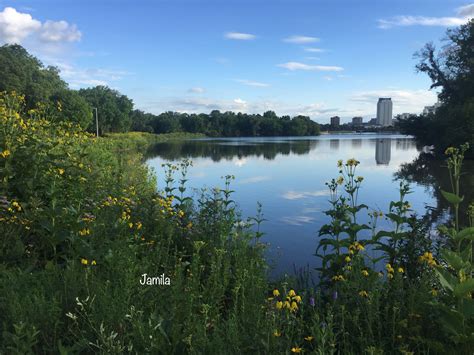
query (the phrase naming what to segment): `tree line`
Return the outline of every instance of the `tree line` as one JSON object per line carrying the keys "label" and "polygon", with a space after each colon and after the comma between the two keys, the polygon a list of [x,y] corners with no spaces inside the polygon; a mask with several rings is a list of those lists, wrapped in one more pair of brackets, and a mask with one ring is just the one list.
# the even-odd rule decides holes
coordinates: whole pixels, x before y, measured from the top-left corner
{"label": "tree line", "polygon": [[52,66],[44,66],[42,62],[30,54],[21,46],[16,44],[0,46],[0,91],[14,91],[25,96],[26,105],[28,109],[33,109],[39,104],[43,105],[60,106],[59,114],[55,109],[54,120],[67,120],[77,123],[85,130],[95,132],[95,120],[93,116],[93,109],[97,108],[99,116],[99,130],[101,134],[113,132],[141,131],[155,133],[188,132],[205,134],[211,136],[292,136],[315,135],[319,134],[319,125],[306,116],[297,116],[292,118],[288,116],[278,116],[272,111],[267,111],[263,115],[228,112],[213,111],[208,114],[192,114],[173,112],[167,112],[157,115],[134,109],[133,101],[125,95],[106,86],[99,86],[77,90],[70,89],[67,83],[61,79],[59,69]]}

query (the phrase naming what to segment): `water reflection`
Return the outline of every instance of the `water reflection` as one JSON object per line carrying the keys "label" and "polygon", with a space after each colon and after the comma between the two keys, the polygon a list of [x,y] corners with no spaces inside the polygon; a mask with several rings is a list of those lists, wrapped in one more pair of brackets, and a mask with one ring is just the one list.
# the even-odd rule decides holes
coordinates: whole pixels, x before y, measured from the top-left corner
{"label": "water reflection", "polygon": [[[158,188],[163,188],[165,184],[161,164],[170,161],[175,162],[187,157],[193,161],[193,166],[189,171],[187,186],[194,188],[223,186],[222,176],[233,175],[237,178],[232,184],[233,198],[244,217],[255,216],[257,201],[262,203],[265,221],[261,229],[265,234],[262,240],[269,243],[268,258],[277,262],[273,275],[292,271],[294,263],[298,268],[308,264],[316,268],[320,262],[313,256],[318,242],[317,232],[330,218],[323,212],[329,208],[328,190],[325,183],[338,176],[337,160],[355,158],[362,163],[357,168],[357,174],[365,178],[358,198],[372,209],[387,211],[389,202],[398,198],[398,183],[394,181],[394,173],[398,171],[401,165],[413,162],[419,153],[413,140],[402,135],[370,134],[343,134],[312,137],[202,139],[158,144],[149,153],[147,163],[157,171]],[[425,212],[425,203],[436,204],[429,191],[415,185],[414,193],[409,196],[414,210],[420,214]],[[366,223],[365,216],[361,215],[361,222]],[[189,188],[186,192],[192,194],[194,190]]]}
{"label": "water reflection", "polygon": [[379,139],[376,141],[375,158],[377,164],[380,165],[387,165],[390,163],[391,153],[391,143],[392,143],[390,138],[387,138],[383,139]]}
{"label": "water reflection", "polygon": [[371,135],[360,135],[341,136],[336,139],[328,136],[296,138],[256,138],[202,139],[182,141],[174,141],[157,144],[148,151],[147,158],[158,157],[171,161],[187,158],[191,159],[198,158],[209,158],[216,163],[223,159],[228,161],[236,158],[242,162],[248,157],[262,157],[266,160],[276,160],[278,156],[305,155],[317,150],[328,150],[333,152],[342,151],[345,155],[347,151],[352,151],[352,157],[357,157],[357,151],[370,149],[375,151],[375,161],[377,165],[390,165],[392,150],[406,150],[415,149],[415,144],[412,139],[401,136],[388,137]]}

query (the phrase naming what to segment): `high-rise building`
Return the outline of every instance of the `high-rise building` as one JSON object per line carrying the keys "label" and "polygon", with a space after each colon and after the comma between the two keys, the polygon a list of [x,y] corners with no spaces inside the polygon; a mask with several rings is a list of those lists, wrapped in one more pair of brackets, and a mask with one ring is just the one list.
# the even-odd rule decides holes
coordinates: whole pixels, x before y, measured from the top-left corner
{"label": "high-rise building", "polygon": [[330,122],[331,126],[339,126],[340,124],[340,117],[338,116],[334,116],[330,118]]}
{"label": "high-rise building", "polygon": [[392,126],[392,107],[393,107],[392,103],[391,98],[379,98],[377,105],[377,124],[381,125],[382,126]]}
{"label": "high-rise building", "polygon": [[391,140],[390,138],[387,138],[383,139],[377,139],[376,142],[375,157],[377,165],[388,165],[390,161],[391,157]]}
{"label": "high-rise building", "polygon": [[363,118],[361,117],[353,117],[352,120],[352,125],[355,126],[361,126],[363,123]]}

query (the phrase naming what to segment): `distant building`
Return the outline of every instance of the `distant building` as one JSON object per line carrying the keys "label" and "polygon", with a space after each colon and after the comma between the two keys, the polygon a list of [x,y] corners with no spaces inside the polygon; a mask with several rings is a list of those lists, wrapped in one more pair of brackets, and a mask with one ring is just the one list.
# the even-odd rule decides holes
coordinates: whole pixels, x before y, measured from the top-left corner
{"label": "distant building", "polygon": [[377,124],[378,124],[382,126],[391,126],[393,125],[392,118],[392,110],[393,106],[392,103],[391,98],[379,98],[377,105]]}
{"label": "distant building", "polygon": [[339,126],[340,124],[340,117],[338,116],[334,116],[330,118],[330,122],[331,126]]}
{"label": "distant building", "polygon": [[368,123],[370,125],[377,125],[377,118],[373,118],[369,120]]}
{"label": "distant building", "polygon": [[363,118],[361,117],[353,117],[352,120],[352,125],[357,126],[361,126],[363,123]]}
{"label": "distant building", "polygon": [[425,106],[423,111],[423,115],[434,114],[441,105],[441,104],[438,100],[438,102],[431,106]]}

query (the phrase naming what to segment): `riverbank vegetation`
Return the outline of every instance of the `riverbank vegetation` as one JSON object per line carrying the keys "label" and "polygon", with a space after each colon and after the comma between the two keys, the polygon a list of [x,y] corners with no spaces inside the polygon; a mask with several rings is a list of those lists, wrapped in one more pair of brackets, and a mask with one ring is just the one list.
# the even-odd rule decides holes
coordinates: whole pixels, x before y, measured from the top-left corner
{"label": "riverbank vegetation", "polygon": [[[474,340],[472,254],[474,211],[470,206],[467,226],[463,226],[458,214],[463,191],[459,183],[463,155],[467,147],[448,149],[448,164],[453,186],[440,193],[452,204],[455,218],[434,232],[423,219],[413,215],[408,199],[410,188],[401,182],[399,200],[391,202],[386,210],[373,210],[359,202],[356,196],[364,178],[357,175],[358,160],[353,159],[337,162],[338,176],[328,183],[330,194],[329,223],[319,231],[321,238],[317,253],[322,262],[320,284],[313,288],[305,277],[269,282],[259,226],[264,217],[242,218],[232,199],[232,176],[224,177],[221,188],[203,191],[194,199],[187,197],[187,171],[192,168],[190,161],[162,167],[166,185],[156,188],[156,179],[142,163],[140,152],[125,147],[143,148],[149,135],[135,134],[98,138],[83,132],[81,125],[48,119],[53,113],[41,106],[29,110],[22,95],[2,93],[0,103],[0,352],[11,354],[44,353],[227,353],[231,354],[252,353],[441,353],[454,350],[463,353],[470,350]],[[140,281],[145,273],[152,276],[170,277],[170,285],[142,285]],[[392,228],[382,231],[377,224],[383,217],[392,223]],[[358,223],[359,216],[368,212],[372,220],[367,224]]]}
{"label": "riverbank vegetation", "polygon": [[416,67],[419,72],[426,73],[432,81],[431,89],[440,89],[439,100],[435,109],[420,115],[412,115],[405,119],[400,120],[400,127],[403,133],[414,135],[421,145],[434,145],[437,153],[440,157],[447,147],[463,142],[469,142],[471,147],[466,153],[467,157],[474,158],[474,60],[474,21],[473,19],[458,28],[448,30],[444,45],[441,51],[437,51],[433,43],[428,43],[417,55],[421,62]]}

